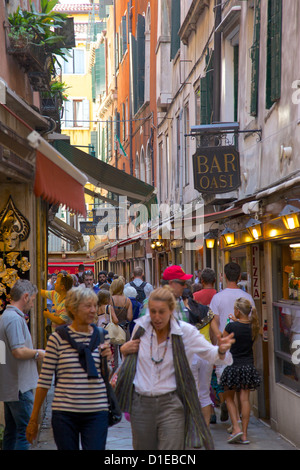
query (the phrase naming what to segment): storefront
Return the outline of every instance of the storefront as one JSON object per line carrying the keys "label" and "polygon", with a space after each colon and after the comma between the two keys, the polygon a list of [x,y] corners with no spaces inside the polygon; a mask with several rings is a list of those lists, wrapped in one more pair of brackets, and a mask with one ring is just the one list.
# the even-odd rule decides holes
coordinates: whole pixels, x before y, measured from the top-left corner
{"label": "storefront", "polygon": [[273,428],[296,445],[300,446],[300,433],[298,424],[300,417],[300,259],[300,192],[291,180],[288,188],[278,187],[255,195],[252,206],[255,210],[250,212],[248,204],[244,201],[244,214],[228,218],[220,223],[218,233],[218,243],[214,249],[218,251],[222,266],[231,260],[237,262],[241,267],[244,278],[240,286],[252,295],[258,312],[260,324],[260,333],[254,348],[256,366],[263,378],[261,386],[258,391],[251,394],[253,411],[255,415],[268,421]]}

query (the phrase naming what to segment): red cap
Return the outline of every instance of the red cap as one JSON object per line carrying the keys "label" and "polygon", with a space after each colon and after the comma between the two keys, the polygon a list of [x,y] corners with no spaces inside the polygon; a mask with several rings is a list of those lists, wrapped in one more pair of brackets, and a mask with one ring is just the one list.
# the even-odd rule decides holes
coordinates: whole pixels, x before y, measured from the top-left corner
{"label": "red cap", "polygon": [[181,267],[176,265],[172,265],[165,269],[164,273],[163,274],[163,279],[166,280],[177,280],[175,279],[182,280],[187,280],[192,278],[193,276],[194,275],[187,274],[183,271]]}

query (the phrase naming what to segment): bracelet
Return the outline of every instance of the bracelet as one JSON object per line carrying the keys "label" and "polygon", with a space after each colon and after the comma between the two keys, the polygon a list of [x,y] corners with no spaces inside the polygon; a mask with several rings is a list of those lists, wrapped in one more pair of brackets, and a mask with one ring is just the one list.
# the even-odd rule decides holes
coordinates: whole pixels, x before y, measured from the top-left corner
{"label": "bracelet", "polygon": [[218,348],[218,354],[222,356],[226,355],[226,352],[222,352],[221,353],[220,348]]}
{"label": "bracelet", "polygon": [[38,350],[35,352],[34,359],[37,360],[39,356],[39,352]]}

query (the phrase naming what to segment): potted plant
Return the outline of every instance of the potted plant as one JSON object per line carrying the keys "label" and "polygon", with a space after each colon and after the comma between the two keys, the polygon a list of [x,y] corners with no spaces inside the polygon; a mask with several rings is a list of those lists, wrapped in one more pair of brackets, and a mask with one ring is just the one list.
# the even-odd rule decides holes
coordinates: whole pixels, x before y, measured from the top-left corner
{"label": "potted plant", "polygon": [[56,117],[61,113],[63,106],[63,102],[67,100],[67,96],[66,91],[68,87],[65,83],[57,80],[50,82],[49,91],[41,93],[41,113],[51,117]]}

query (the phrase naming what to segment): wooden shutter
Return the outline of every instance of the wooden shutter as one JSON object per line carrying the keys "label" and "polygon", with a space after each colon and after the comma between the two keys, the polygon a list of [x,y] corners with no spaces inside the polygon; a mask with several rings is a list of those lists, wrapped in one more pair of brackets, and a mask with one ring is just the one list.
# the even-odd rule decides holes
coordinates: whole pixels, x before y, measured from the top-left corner
{"label": "wooden shutter", "polygon": [[145,78],[145,17],[141,15],[138,15],[137,32],[137,75],[138,97],[138,109],[142,106],[144,102]]}
{"label": "wooden shutter", "polygon": [[128,17],[124,16],[122,18],[122,38],[123,42],[122,46],[123,54],[124,55],[127,49],[127,18]]}
{"label": "wooden shutter", "polygon": [[255,6],[254,29],[253,38],[253,42],[250,53],[251,57],[252,64],[251,79],[251,93],[250,114],[253,116],[257,116],[258,110],[258,95],[259,73],[259,67],[260,45],[260,31],[261,13],[261,9],[260,0],[256,0]]}
{"label": "wooden shutter", "polygon": [[179,34],[180,24],[180,0],[172,0],[171,5],[171,54],[170,59],[173,60],[177,52],[180,47],[180,38],[178,32]]}
{"label": "wooden shutter", "polygon": [[214,51],[208,51],[206,58],[206,73],[204,77],[200,81],[200,124],[209,124],[212,122],[213,102],[213,85],[214,63]]}
{"label": "wooden shutter", "polygon": [[267,71],[266,94],[266,106],[268,109],[272,106],[274,102],[279,100],[281,95],[281,52],[282,30],[282,0],[269,0],[268,5],[268,27],[267,50]]}

